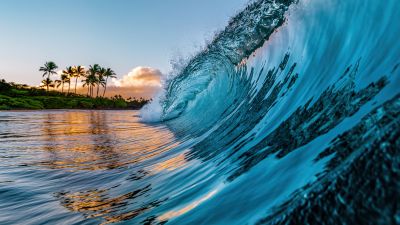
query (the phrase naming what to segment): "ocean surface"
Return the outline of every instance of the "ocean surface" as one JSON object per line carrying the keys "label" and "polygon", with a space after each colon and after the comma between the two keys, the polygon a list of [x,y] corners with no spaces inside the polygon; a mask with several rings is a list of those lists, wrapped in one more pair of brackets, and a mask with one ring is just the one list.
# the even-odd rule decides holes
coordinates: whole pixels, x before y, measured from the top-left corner
{"label": "ocean surface", "polygon": [[165,82],[165,88],[151,104],[138,111],[34,111],[0,112],[0,224],[293,224],[400,224],[400,0],[311,1],[307,0],[255,0],[233,18],[227,27],[195,56],[182,63]]}

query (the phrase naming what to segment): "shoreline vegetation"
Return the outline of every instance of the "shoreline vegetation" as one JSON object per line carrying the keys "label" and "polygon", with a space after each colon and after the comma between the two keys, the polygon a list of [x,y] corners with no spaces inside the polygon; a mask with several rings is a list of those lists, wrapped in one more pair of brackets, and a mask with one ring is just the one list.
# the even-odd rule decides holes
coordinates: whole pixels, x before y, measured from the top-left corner
{"label": "shoreline vegetation", "polygon": [[4,80],[0,80],[0,110],[32,110],[55,109],[131,109],[136,110],[141,108],[151,100],[131,98],[125,99],[119,95],[110,98],[100,97],[93,97],[70,93],[64,93],[56,91],[47,91],[43,89],[14,83],[8,83]]}
{"label": "shoreline vegetation", "polygon": [[[56,71],[59,67],[53,62],[46,62],[43,67],[40,67],[39,71],[43,72],[44,80],[39,88],[30,86],[23,84],[18,84],[11,82],[7,83],[4,79],[0,80],[0,110],[31,110],[54,109],[132,109],[136,110],[141,108],[152,100],[140,98],[130,98],[126,99],[119,95],[109,98],[105,97],[107,86],[108,78],[115,78],[115,72],[109,68],[102,68],[97,64],[91,65],[87,71],[83,66],[71,66],[62,71],[59,79],[52,81],[52,76],[58,75]],[[87,88],[87,95],[76,94],[78,79],[82,81],[82,86]],[[50,88],[59,89],[61,86],[61,92],[56,90],[50,90]],[[100,93],[100,86],[104,89]],[[74,91],[71,90],[73,87]]]}

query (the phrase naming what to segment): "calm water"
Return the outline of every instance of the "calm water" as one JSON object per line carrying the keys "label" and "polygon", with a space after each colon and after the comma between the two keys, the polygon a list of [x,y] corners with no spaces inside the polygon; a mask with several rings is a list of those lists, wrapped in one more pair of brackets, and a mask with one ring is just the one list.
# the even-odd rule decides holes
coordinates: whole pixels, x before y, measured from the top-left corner
{"label": "calm water", "polygon": [[[27,111],[25,112],[0,112],[0,224],[38,224],[45,223],[58,224],[62,223],[66,224],[83,223],[92,224],[116,222],[123,220],[128,220],[139,216],[165,200],[151,197],[149,193],[156,188],[149,182],[140,182],[150,176],[154,179],[161,174],[185,165],[185,159],[181,155],[169,152],[177,143],[173,134],[164,126],[151,126],[138,122],[137,111]],[[159,160],[167,151],[170,156],[168,160]]]}

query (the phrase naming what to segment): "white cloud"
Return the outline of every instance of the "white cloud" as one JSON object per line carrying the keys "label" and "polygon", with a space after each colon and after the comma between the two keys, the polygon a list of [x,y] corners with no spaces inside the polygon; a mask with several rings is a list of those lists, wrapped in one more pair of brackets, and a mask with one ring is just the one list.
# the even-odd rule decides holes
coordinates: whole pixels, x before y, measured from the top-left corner
{"label": "white cloud", "polygon": [[126,75],[124,76],[120,79],[115,79],[115,78],[112,80],[113,86],[120,87],[145,88],[147,87],[152,88],[157,88],[155,87],[161,88],[162,84],[161,85],[162,74],[159,70],[148,67],[136,67],[130,72]]}

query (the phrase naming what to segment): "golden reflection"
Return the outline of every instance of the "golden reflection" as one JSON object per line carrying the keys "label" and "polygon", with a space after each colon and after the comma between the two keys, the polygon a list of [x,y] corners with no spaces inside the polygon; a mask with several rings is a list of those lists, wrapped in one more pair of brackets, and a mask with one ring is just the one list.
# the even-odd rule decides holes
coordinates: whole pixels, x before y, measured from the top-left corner
{"label": "golden reflection", "polygon": [[114,198],[109,197],[108,190],[91,190],[83,192],[71,193],[59,193],[55,195],[61,202],[63,206],[71,211],[82,213],[86,218],[101,218],[104,220],[101,224],[107,224],[132,219],[154,207],[158,206],[161,202],[157,201],[144,204],[138,208],[132,209],[129,208],[131,202],[135,199],[147,193],[151,189],[150,185],[146,187]]}
{"label": "golden reflection", "polygon": [[172,171],[182,167],[186,164],[185,154],[183,153],[175,157],[157,164],[153,166],[152,171],[155,172],[160,172],[164,170],[168,171]]}
{"label": "golden reflection", "polygon": [[190,211],[198,206],[202,203],[214,196],[218,191],[219,190],[213,190],[201,198],[197,200],[178,210],[173,210],[166,213],[158,217],[158,220],[162,222],[163,221],[167,221],[171,219],[172,218],[180,216]]}
{"label": "golden reflection", "polygon": [[[164,127],[149,126],[139,122],[137,117],[135,117],[135,111],[69,111],[59,112],[55,111],[47,113],[42,119],[42,125],[43,149],[47,152],[38,164],[54,169],[85,170],[104,170],[118,168],[134,163],[139,163],[159,155],[175,147],[180,144],[175,140],[173,133]],[[175,162],[184,162],[180,159]]]}

